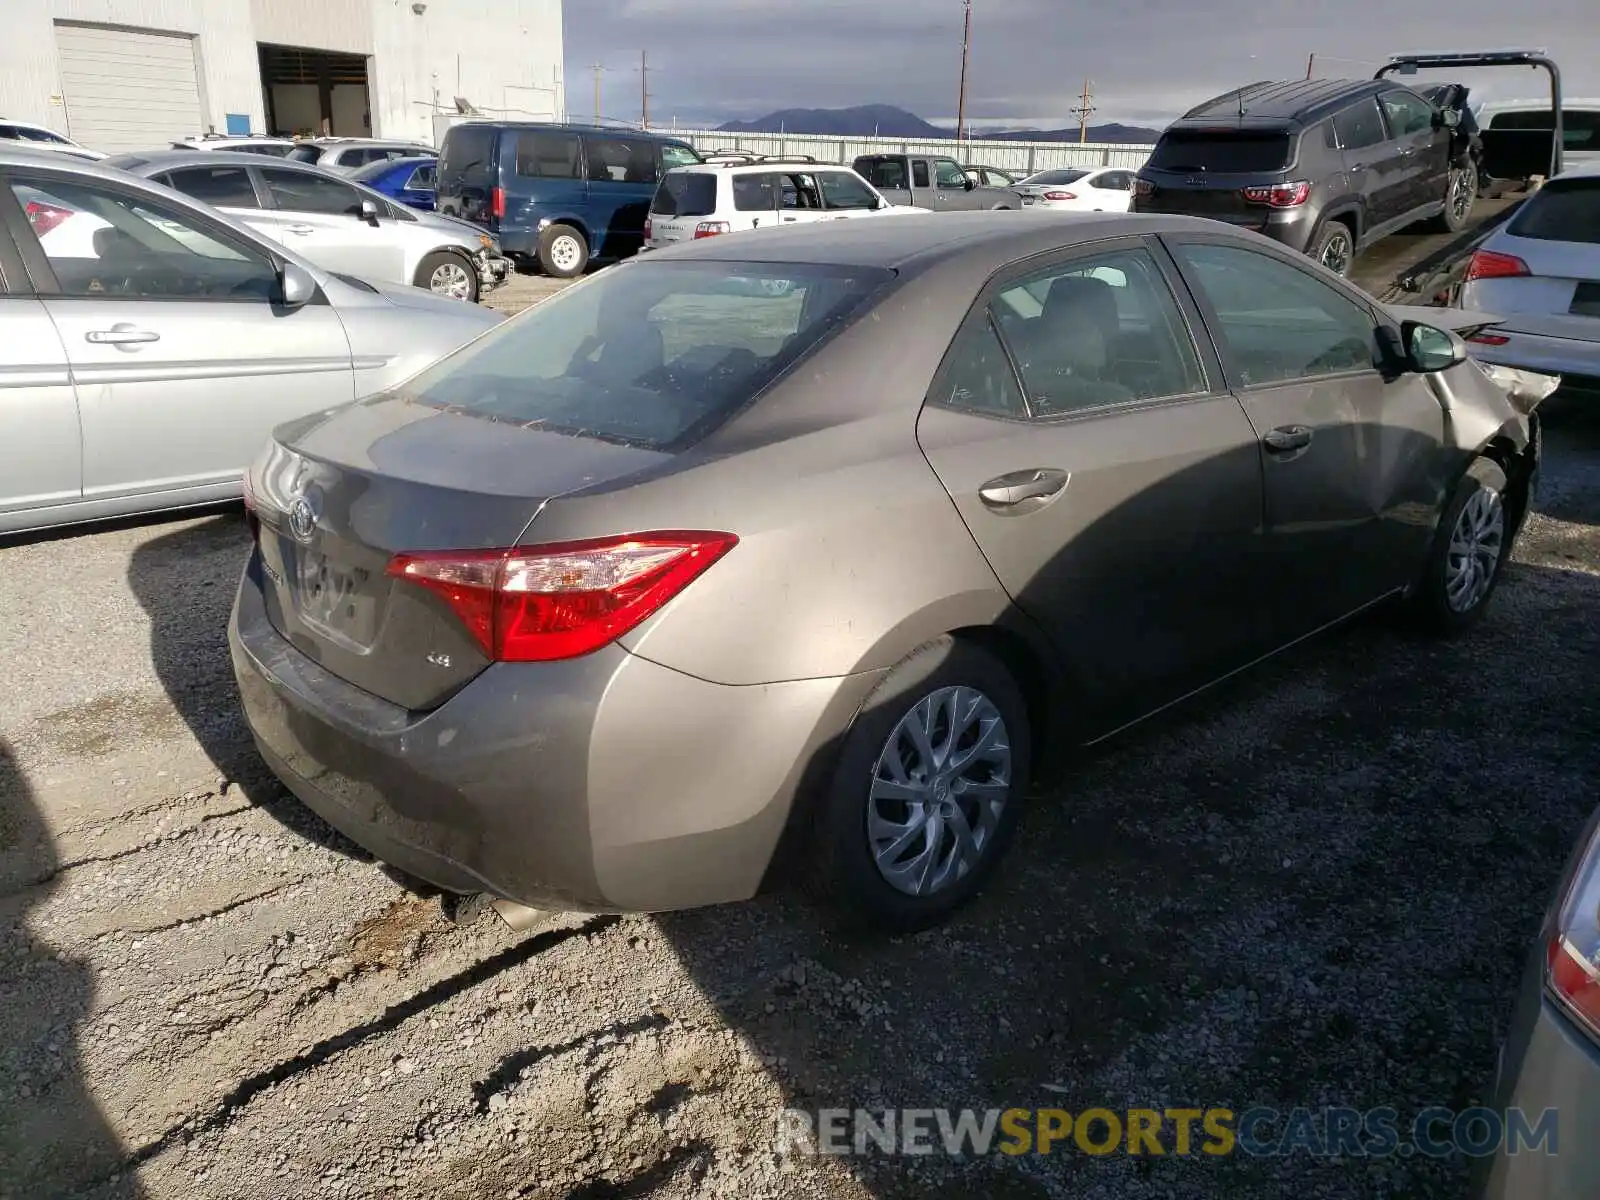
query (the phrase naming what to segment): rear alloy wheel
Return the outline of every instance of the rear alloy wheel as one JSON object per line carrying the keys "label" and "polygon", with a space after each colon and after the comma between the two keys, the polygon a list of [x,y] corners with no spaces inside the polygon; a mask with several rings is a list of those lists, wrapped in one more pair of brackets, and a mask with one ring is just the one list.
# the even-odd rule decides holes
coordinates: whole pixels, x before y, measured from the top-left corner
{"label": "rear alloy wheel", "polygon": [[581,233],[569,225],[556,224],[545,229],[540,236],[538,248],[538,257],[541,268],[547,275],[557,278],[572,278],[582,274],[588,263],[588,247]]}
{"label": "rear alloy wheel", "polygon": [[447,251],[436,251],[425,256],[419,265],[414,281],[416,286],[423,287],[435,294],[471,303],[478,299],[479,286],[475,267],[461,256]]}
{"label": "rear alloy wheel", "polygon": [[891,672],[859,715],[846,740],[831,790],[818,814],[816,881],[825,898],[848,920],[893,932],[908,932],[941,923],[977,894],[997,865],[1012,837],[1029,780],[1030,733],[1025,705],[1008,671],[990,655],[971,643],[944,638],[923,647]]}
{"label": "rear alloy wheel", "polygon": [[1312,251],[1312,257],[1323,266],[1341,277],[1348,277],[1355,258],[1354,238],[1348,226],[1339,221],[1329,222],[1320,234]]}
{"label": "rear alloy wheel", "polygon": [[1442,516],[1414,602],[1417,614],[1428,631],[1447,636],[1461,633],[1481,619],[1509,557],[1514,526],[1507,507],[1507,477],[1503,469],[1491,459],[1478,458],[1468,467]]}

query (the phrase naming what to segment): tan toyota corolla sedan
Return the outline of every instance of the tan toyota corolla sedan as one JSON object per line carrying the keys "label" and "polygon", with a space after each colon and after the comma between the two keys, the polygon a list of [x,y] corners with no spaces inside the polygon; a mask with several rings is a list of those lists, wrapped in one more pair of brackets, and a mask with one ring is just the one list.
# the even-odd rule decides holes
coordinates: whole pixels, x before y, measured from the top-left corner
{"label": "tan toyota corolla sedan", "polygon": [[913,216],[890,222],[838,222],[700,240],[607,270],[520,316],[385,395],[282,427],[248,476],[257,539],[232,616],[231,643],[245,708],[263,756],[305,803],[385,860],[438,886],[546,907],[649,911],[742,899],[796,862],[848,913],[897,930],[941,921],[985,884],[1007,847],[1029,787],[1062,748],[1100,738],[1332,623],[1394,598],[1439,632],[1461,632],[1482,615],[1528,506],[1537,462],[1537,427],[1433,319],[1386,309],[1302,257],[1211,222],[1179,218],[1008,213]]}

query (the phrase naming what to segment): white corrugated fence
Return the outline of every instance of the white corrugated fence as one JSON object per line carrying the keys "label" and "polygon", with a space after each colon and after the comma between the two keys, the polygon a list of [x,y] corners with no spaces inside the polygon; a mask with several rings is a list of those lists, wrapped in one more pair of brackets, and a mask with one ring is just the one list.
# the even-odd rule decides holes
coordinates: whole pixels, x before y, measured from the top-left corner
{"label": "white corrugated fence", "polygon": [[[858,156],[877,153],[948,155],[961,162],[1029,173],[1050,168],[1114,166],[1136,169],[1143,165],[1152,149],[1151,145],[970,140],[913,140],[879,137],[837,137],[829,135],[740,133],[706,130],[673,130],[669,131],[704,151],[738,149],[764,155],[807,155],[822,161],[850,163]],[[658,127],[655,132],[670,132]]]}

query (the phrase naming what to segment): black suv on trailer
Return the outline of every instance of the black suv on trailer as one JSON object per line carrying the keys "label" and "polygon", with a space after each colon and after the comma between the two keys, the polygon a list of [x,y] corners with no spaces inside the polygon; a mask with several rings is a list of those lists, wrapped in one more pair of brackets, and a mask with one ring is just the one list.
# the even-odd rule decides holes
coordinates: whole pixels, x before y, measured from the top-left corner
{"label": "black suv on trailer", "polygon": [[1198,215],[1256,230],[1307,254],[1345,276],[1357,253],[1387,235],[1420,220],[1433,219],[1449,232],[1465,227],[1478,191],[1474,171],[1459,151],[1454,129],[1458,114],[1444,112],[1416,92],[1388,80],[1260,82],[1213,99],[1189,111],[1164,132],[1136,179],[1132,211]]}

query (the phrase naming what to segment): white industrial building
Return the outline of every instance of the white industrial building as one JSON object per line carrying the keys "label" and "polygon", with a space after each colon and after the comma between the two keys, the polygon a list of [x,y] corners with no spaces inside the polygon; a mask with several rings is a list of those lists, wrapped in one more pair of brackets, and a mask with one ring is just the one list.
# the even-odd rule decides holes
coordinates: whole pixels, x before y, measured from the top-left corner
{"label": "white industrial building", "polygon": [[557,120],[565,113],[561,0],[0,0],[0,117],[43,123],[94,149],[111,153],[156,148],[210,131],[392,137],[434,141],[439,117],[456,114],[458,96],[483,115]]}

